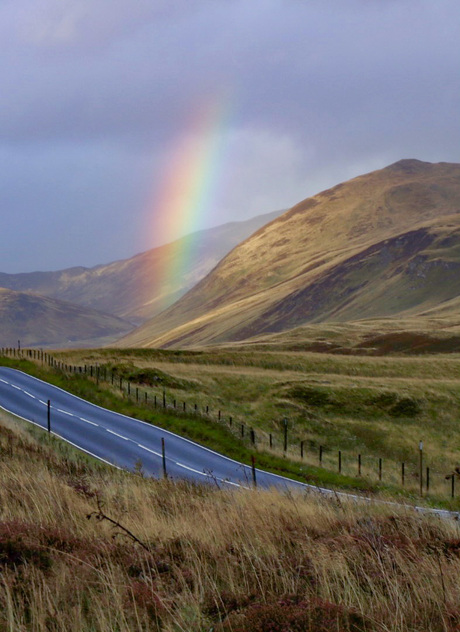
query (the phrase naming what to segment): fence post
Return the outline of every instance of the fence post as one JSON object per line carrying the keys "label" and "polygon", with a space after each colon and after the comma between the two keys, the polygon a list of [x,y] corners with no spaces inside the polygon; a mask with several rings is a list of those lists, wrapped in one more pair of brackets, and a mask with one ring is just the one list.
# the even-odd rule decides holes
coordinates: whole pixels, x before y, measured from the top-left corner
{"label": "fence post", "polygon": [[251,455],[252,472],[252,476],[253,482],[254,487],[257,487],[256,474],[255,463],[255,459],[254,455]]}
{"label": "fence post", "polygon": [[165,410],[166,406],[166,396],[165,389],[163,389],[163,395],[162,393],[163,399],[163,407]]}
{"label": "fence post", "polygon": [[338,452],[338,472],[341,473],[342,469],[342,454],[340,450]]}
{"label": "fence post", "polygon": [[323,449],[323,447],[321,444],[319,447],[319,465],[322,466]]}
{"label": "fence post", "polygon": [[452,474],[451,479],[451,497],[454,498],[455,494],[455,476],[456,475]]}
{"label": "fence post", "polygon": [[379,481],[383,480],[382,479],[382,458],[379,458]]}
{"label": "fence post", "polygon": [[162,457],[163,477],[166,478],[167,478],[166,462],[165,447],[165,441],[163,437],[162,437],[161,441],[162,445]]}
{"label": "fence post", "polygon": [[47,405],[47,425],[48,433],[52,432],[51,431],[51,402],[48,398]]}
{"label": "fence post", "polygon": [[405,464],[403,461],[401,464],[401,477],[402,485],[404,488],[405,482]]}
{"label": "fence post", "polygon": [[284,432],[284,444],[283,449],[284,447],[284,452],[287,452],[288,440],[288,422],[287,418],[284,418],[283,420]]}
{"label": "fence post", "polygon": [[358,454],[358,476],[361,476],[361,454]]}
{"label": "fence post", "polygon": [[303,439],[300,443],[300,454],[302,460],[304,457],[304,442]]}
{"label": "fence post", "polygon": [[245,427],[244,423],[241,423],[241,436],[243,439],[245,431]]}
{"label": "fence post", "polygon": [[255,444],[255,433],[253,429],[251,427],[250,432],[250,439],[252,444]]}

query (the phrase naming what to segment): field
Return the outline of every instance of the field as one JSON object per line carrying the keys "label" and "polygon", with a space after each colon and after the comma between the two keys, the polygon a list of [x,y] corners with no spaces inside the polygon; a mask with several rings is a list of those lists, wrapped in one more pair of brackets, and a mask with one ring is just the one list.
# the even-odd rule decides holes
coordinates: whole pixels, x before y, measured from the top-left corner
{"label": "field", "polygon": [[[58,351],[52,353],[57,370],[36,359],[34,367],[80,395],[172,429],[246,462],[255,451],[259,466],[315,483],[354,488],[419,500],[421,481],[424,502],[458,509],[456,482],[459,463],[460,353],[420,353],[419,349],[452,347],[458,333],[451,332],[450,338],[406,331],[404,335],[380,322],[378,330],[354,324],[316,329],[314,339],[302,331],[302,342],[293,331],[280,339],[260,340],[251,344],[196,350],[111,349]],[[87,374],[73,374],[72,366],[86,368]],[[424,443],[422,455],[419,449],[420,441]]]}
{"label": "field", "polygon": [[94,462],[41,431],[0,412],[0,630],[46,632],[257,632],[402,631],[453,632],[460,629],[460,535],[457,521],[424,517],[407,508],[351,503],[309,495],[285,495],[272,491],[225,491],[213,486],[196,486],[124,473]]}

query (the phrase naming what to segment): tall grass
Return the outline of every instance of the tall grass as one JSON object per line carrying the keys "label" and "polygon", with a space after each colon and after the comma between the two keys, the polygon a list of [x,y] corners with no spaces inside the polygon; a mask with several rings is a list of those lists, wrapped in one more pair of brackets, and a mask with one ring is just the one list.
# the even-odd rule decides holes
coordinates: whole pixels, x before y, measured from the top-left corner
{"label": "tall grass", "polygon": [[407,631],[452,632],[460,627],[460,534],[457,522],[424,517],[405,509],[356,504],[310,495],[283,494],[275,491],[231,491],[167,480],[153,480],[116,471],[92,461],[51,438],[28,432],[2,412],[0,419],[0,630],[46,632],[156,632],[193,632],[346,631]]}

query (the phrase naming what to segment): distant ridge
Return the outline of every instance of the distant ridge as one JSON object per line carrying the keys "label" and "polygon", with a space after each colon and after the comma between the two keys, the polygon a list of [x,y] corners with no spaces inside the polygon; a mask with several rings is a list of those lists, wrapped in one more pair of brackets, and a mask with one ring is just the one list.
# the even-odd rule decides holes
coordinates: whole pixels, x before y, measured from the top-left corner
{"label": "distant ridge", "polygon": [[340,184],[303,201],[261,228],[232,251],[199,283],[176,303],[120,341],[120,346],[190,346],[244,340],[261,334],[285,331],[306,323],[332,321],[345,321],[386,316],[412,316],[439,306],[460,296],[460,165],[449,163],[434,164],[406,158],[381,169]]}
{"label": "distant ridge", "polygon": [[22,346],[48,347],[65,346],[70,347],[91,345],[98,341],[102,344],[114,339],[132,329],[132,325],[127,321],[61,301],[6,289],[0,288],[0,346],[7,347],[16,347],[17,341],[21,341]]}
{"label": "distant ridge", "polygon": [[[172,303],[205,276],[228,252],[260,227],[280,215],[283,211],[276,211],[243,221],[233,222],[185,236],[176,242],[146,251],[131,258],[89,268],[81,266],[53,272],[36,272],[16,274],[0,273],[0,286],[12,290],[31,293],[69,302],[91,309],[114,315],[138,324],[151,317]],[[164,269],[173,270],[172,260],[178,250],[191,250],[193,254],[187,274],[176,278],[168,277],[164,286],[157,281]]]}

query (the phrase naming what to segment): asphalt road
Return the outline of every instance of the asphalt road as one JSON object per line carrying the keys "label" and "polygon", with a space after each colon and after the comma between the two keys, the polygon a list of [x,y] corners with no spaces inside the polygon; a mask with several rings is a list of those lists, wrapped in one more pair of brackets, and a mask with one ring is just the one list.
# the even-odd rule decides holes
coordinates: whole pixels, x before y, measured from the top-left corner
{"label": "asphalt road", "polygon": [[[134,470],[139,463],[146,476],[163,477],[162,437],[165,443],[166,469],[168,476],[202,482],[207,481],[230,486],[252,487],[252,468],[154,425],[104,409],[79,398],[63,390],[17,370],[0,367],[0,407],[9,412],[46,429],[47,421],[48,399],[51,403],[51,431],[56,435],[97,458],[120,468]],[[257,486],[272,487],[307,489],[304,484],[256,469]]]}

